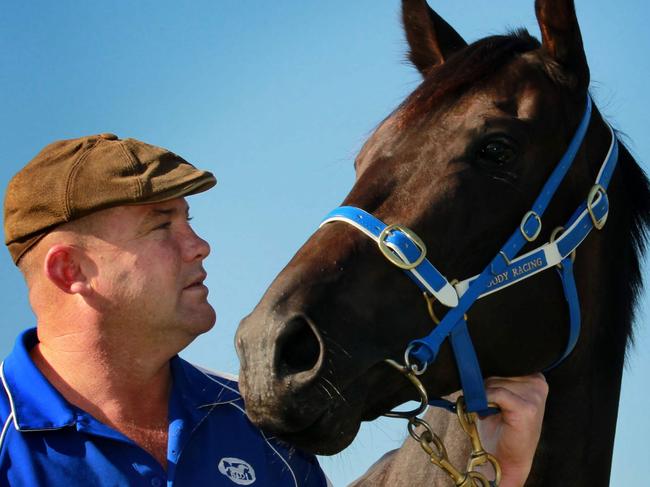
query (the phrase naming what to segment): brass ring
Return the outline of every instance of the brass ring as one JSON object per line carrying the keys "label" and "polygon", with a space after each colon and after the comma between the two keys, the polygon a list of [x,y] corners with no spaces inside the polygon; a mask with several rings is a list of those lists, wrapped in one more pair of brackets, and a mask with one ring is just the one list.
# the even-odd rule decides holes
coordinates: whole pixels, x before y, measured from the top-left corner
{"label": "brass ring", "polygon": [[494,485],[500,485],[496,482],[493,484],[481,473],[474,471],[469,471],[467,474],[472,481],[472,485],[479,487],[491,487]]}
{"label": "brass ring", "polygon": [[427,305],[428,312],[431,318],[435,325],[436,325],[440,324],[440,320],[437,316],[433,307],[433,305],[436,299],[435,296],[429,296],[426,290],[423,294],[425,300]]}
{"label": "brass ring", "polygon": [[426,390],[418,378],[413,371],[391,359],[385,359],[385,362],[397,370],[409,380],[416,388],[420,397],[420,405],[416,408],[410,411],[390,411],[382,415],[386,417],[395,418],[409,419],[420,414],[425,411],[428,405],[428,395]]}
{"label": "brass ring", "polygon": [[[448,460],[448,454],[446,448],[438,435],[434,433],[430,425],[425,421],[417,417],[409,418],[407,429],[411,437],[417,441],[430,456],[432,460],[437,460],[438,462]],[[415,429],[421,426],[425,430],[422,434],[418,434]],[[424,433],[428,434],[428,438],[423,438]],[[429,445],[432,444],[437,451],[435,451]],[[428,448],[425,448],[424,443],[428,444]]]}
{"label": "brass ring", "polygon": [[[563,233],[565,229],[561,226],[557,226],[552,232],[550,237],[549,242],[552,243],[556,241],[557,237]],[[575,262],[576,254],[576,249],[574,249],[571,253],[570,255],[572,262]],[[562,264],[560,263],[556,265],[560,268],[562,268]]]}
{"label": "brass ring", "polygon": [[410,418],[407,425],[407,429],[409,433],[412,438],[419,442],[423,439],[421,434],[419,434],[414,430],[421,426],[427,431],[432,439],[435,435],[430,426],[427,422],[420,418],[415,416]]}
{"label": "brass ring", "polygon": [[[463,395],[461,395],[456,399],[455,410],[460,424],[463,430],[467,432],[469,427],[476,423],[476,418],[478,418],[478,413],[471,413],[466,410],[466,403]],[[499,404],[492,402],[488,402],[488,407],[491,408],[496,409],[500,411]]]}
{"label": "brass ring", "polygon": [[[495,475],[495,484],[499,485],[501,478],[501,468],[499,463],[495,456],[486,452],[478,458],[472,458],[468,461],[467,470],[470,475],[475,474],[482,475],[484,479],[485,477],[481,474],[473,470],[478,466],[487,464],[491,465]],[[487,485],[490,486],[489,482]]]}
{"label": "brass ring", "polygon": [[[427,309],[430,316],[435,325],[439,325],[441,321],[437,316],[433,307],[434,303],[438,300],[434,296],[430,296],[426,291],[422,293],[427,305]],[[456,278],[449,283],[453,286],[459,282]],[[417,375],[421,375],[427,367],[425,366],[421,372],[416,372]],[[468,316],[465,312],[463,316],[465,321],[468,321]],[[405,355],[405,361],[408,356],[408,352],[411,347],[409,346]]]}

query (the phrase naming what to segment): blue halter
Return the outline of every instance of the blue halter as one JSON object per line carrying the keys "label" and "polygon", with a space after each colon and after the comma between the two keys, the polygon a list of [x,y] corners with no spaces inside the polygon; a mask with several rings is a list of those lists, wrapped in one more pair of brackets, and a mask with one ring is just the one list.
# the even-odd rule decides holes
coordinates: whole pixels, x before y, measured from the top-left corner
{"label": "blue halter", "polygon": [[[451,309],[428,336],[410,342],[405,354],[406,365],[412,368],[418,376],[435,360],[442,342],[449,336],[453,350],[468,411],[486,415],[493,414],[497,410],[488,406],[483,383],[483,378],[466,322],[466,313],[476,300],[552,267],[558,268],[569,309],[570,331],[567,346],[561,357],[545,370],[549,370],[563,361],[575,347],[580,333],[580,313],[579,300],[573,274],[573,259],[575,250],[594,227],[600,230],[604,225],[610,209],[606,191],[618,159],[618,144],[616,136],[610,126],[612,140],[609,150],[587,199],[575,211],[564,227],[553,232],[551,241],[522,256],[516,257],[526,243],[534,241],[541,231],[542,223],[541,218],[573,162],[586,134],[591,117],[592,103],[588,95],[583,117],[566,151],[542,189],[529,212],[524,216],[520,225],[497,254],[479,275],[453,285],[426,259],[426,246],[414,233],[400,225],[387,225],[362,209],[346,206],[335,209],[326,216],[320,226],[337,221],[351,224],[377,242],[382,253],[409,276],[427,296],[432,296]],[[435,398],[429,404],[454,410],[453,403]]]}

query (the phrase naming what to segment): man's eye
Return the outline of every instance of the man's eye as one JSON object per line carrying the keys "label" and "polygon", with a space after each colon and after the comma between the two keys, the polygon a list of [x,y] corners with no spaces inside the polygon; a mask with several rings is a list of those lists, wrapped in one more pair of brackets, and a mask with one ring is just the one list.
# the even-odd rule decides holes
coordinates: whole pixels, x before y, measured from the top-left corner
{"label": "man's eye", "polygon": [[155,229],[167,229],[171,227],[171,222],[166,222],[156,227]]}

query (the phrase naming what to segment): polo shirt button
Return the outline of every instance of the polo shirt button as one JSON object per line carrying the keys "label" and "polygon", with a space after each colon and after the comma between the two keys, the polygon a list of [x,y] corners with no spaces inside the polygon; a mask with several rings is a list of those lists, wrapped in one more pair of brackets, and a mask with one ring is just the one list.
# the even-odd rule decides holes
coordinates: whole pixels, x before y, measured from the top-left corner
{"label": "polo shirt button", "polygon": [[162,482],[160,478],[159,477],[155,477],[151,479],[151,483],[152,487],[160,487],[162,486]]}

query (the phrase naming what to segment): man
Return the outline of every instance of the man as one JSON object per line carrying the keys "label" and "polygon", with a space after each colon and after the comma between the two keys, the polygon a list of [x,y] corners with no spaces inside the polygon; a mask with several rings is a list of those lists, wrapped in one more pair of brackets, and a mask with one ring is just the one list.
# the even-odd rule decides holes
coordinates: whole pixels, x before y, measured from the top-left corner
{"label": "man", "polygon": [[315,458],[264,436],[246,419],[236,383],[203,371],[176,357],[194,338],[212,328],[216,314],[208,302],[203,263],[211,249],[190,227],[185,196],[205,191],[217,183],[211,173],[198,170],[171,152],[132,139],[120,140],[111,133],[52,143],[12,179],[8,187],[5,204],[5,237],[12,258],[25,276],[38,327],[24,333],[1,368],[4,391],[0,392],[0,484],[33,486],[168,485],[231,485],[326,486],[326,480]]}
{"label": "man", "polygon": [[[203,262],[211,250],[207,243],[196,235],[189,224],[189,207],[184,197],[208,190],[217,183],[211,173],[200,171],[172,152],[132,139],[121,140],[111,133],[55,142],[48,146],[10,181],[5,200],[5,240],[14,261],[25,277],[38,326],[23,333],[0,369],[0,485],[51,486],[152,485],[202,486],[206,485],[325,486],[328,482],[314,457],[264,435],[247,420],[236,382],[194,367],[176,355],[196,337],[212,328],[216,314],[207,300]],[[488,395],[502,405],[504,416],[488,427],[489,437],[506,460],[502,485],[521,485],[527,475],[538,438],[546,393],[543,379],[501,380],[488,387]],[[529,404],[523,417],[516,406]]]}

